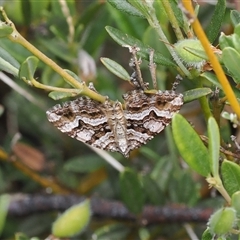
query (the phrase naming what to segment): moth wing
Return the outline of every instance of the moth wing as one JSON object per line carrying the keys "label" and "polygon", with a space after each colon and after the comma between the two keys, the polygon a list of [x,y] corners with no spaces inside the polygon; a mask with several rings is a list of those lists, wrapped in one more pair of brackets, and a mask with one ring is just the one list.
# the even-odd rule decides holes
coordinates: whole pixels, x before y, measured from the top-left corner
{"label": "moth wing", "polygon": [[183,98],[182,94],[178,94],[172,91],[158,91],[154,94],[146,93],[141,90],[133,90],[123,95],[125,102],[125,115],[127,122],[127,134],[130,145],[129,147],[130,151],[141,146],[145,144],[164,129],[171,121],[174,114],[179,111],[183,103]]}

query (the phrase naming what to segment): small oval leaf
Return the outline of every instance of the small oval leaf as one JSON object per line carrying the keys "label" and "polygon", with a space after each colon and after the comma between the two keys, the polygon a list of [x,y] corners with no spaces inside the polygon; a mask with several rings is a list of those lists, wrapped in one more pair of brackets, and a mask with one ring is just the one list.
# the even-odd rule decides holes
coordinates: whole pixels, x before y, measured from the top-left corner
{"label": "small oval leaf", "polygon": [[236,211],[237,216],[239,219],[240,215],[240,191],[235,192],[232,196],[232,199],[231,204],[234,208]]}
{"label": "small oval leaf", "polygon": [[[67,69],[64,69],[65,73],[66,72],[71,76],[77,81],[81,83],[83,82],[79,77],[78,75],[77,75],[73,72]],[[63,79],[67,82],[69,82],[67,83],[75,88],[75,86],[71,84],[72,83],[67,80],[67,79]]]}
{"label": "small oval leaf", "polygon": [[34,78],[34,74],[35,72],[39,61],[38,58],[34,57],[35,56],[31,56],[27,58],[21,65],[19,72],[19,77],[20,79],[25,78],[26,80],[30,80]]}
{"label": "small oval leaf", "polygon": [[[115,41],[122,46],[127,45],[140,47],[140,51],[137,54],[141,57],[147,60],[149,60],[149,54],[151,47],[145,45],[139,40],[127,34],[126,34],[119,30],[115,28],[108,26],[107,25],[106,29],[109,34],[113,39]],[[154,62],[157,63],[161,64],[165,66],[176,67],[176,64],[171,60],[166,58],[160,53],[156,51],[154,53]]]}
{"label": "small oval leaf", "polygon": [[17,68],[16,68],[4,59],[1,57],[0,58],[0,70],[2,70],[11,74],[15,76],[19,76],[18,75],[19,72]]}
{"label": "small oval leaf", "polygon": [[179,114],[175,114],[172,121],[173,136],[176,144],[180,153],[183,158],[191,168],[200,174],[206,177],[209,175],[210,171],[209,156],[207,148],[206,148],[198,135],[188,122]]}
{"label": "small oval leaf", "polygon": [[240,55],[235,49],[228,47],[227,47],[223,49],[222,58],[224,64],[230,72],[231,73],[234,80],[238,85],[240,83],[239,66],[240,59]]}
{"label": "small oval leaf", "polygon": [[234,26],[238,25],[240,22],[240,12],[236,10],[232,10],[230,13],[230,17],[232,22]]}
{"label": "small oval leaf", "polygon": [[49,93],[48,96],[54,100],[59,100],[64,98],[78,96],[76,95],[80,94],[81,91],[78,92],[80,93],[72,92],[73,93],[63,92],[53,91]]}
{"label": "small oval leaf", "polygon": [[200,76],[206,79],[216,86],[220,89],[222,89],[222,87],[217,78],[215,74],[210,72],[205,72],[200,75]]}
{"label": "small oval leaf", "polygon": [[0,70],[2,70],[9,73],[15,75],[13,76],[18,76],[18,74],[20,66],[19,62],[11,55],[6,50],[1,47],[0,48]]}
{"label": "small oval leaf", "polygon": [[187,91],[183,93],[184,99],[184,103],[190,102],[204,96],[208,95],[212,93],[212,90],[209,88],[198,88],[194,89]]}
{"label": "small oval leaf", "polygon": [[130,81],[130,75],[128,73],[121,65],[114,61],[108,58],[103,58],[103,57],[100,59],[101,61],[105,66],[108,70],[120,78],[124,80]]}
{"label": "small oval leaf", "polygon": [[119,10],[125,13],[135,16],[143,18],[145,18],[143,14],[130,4],[125,0],[108,0],[108,4],[109,3],[114,7]]}
{"label": "small oval leaf", "polygon": [[101,240],[111,240],[124,239],[128,239],[128,235],[131,229],[124,224],[120,223],[113,223],[111,224],[106,224],[102,227],[98,228],[94,233],[94,237],[97,237],[94,239]]}
{"label": "small oval leaf", "polygon": [[89,199],[84,201],[71,207],[64,212],[54,223],[52,227],[52,234],[57,237],[71,237],[80,234],[86,227],[89,222],[91,215],[91,211]]}
{"label": "small oval leaf", "polygon": [[211,44],[212,43],[213,43],[215,39],[216,39],[219,34],[222,23],[224,19],[226,7],[226,1],[224,0],[218,0],[215,6],[215,9],[212,17],[208,26],[206,30],[206,34]]}
{"label": "small oval leaf", "polygon": [[142,185],[136,172],[130,169],[126,168],[125,169],[122,173],[121,171],[120,180],[120,186],[121,194],[123,201],[130,211],[136,214],[142,213],[141,212],[144,204],[145,198],[145,197]]}
{"label": "small oval leaf", "polygon": [[67,160],[67,161],[64,165],[64,170],[69,171],[83,173],[87,173],[95,171],[100,168],[104,166],[104,162],[102,161],[100,161],[99,157],[96,155],[86,155],[88,156],[75,157]]}
{"label": "small oval leaf", "polygon": [[216,120],[212,117],[211,116],[208,120],[208,130],[209,144],[209,148],[210,164],[211,170],[213,177],[218,177],[219,175],[219,161],[220,143],[220,138],[219,129]]}
{"label": "small oval leaf", "polygon": [[159,205],[163,205],[164,203],[164,198],[163,196],[164,194],[160,189],[156,182],[148,175],[144,175],[143,177],[142,175],[142,180],[144,189],[146,193],[147,198],[151,201],[151,203],[158,206]]}
{"label": "small oval leaf", "polygon": [[240,166],[233,162],[226,160],[224,160],[221,166],[221,171],[223,184],[225,188],[230,196],[234,193],[238,191],[240,191]]}
{"label": "small oval leaf", "polygon": [[144,4],[140,1],[132,0],[128,0],[129,3],[139,11],[144,15],[142,16],[148,16],[150,11],[149,10],[149,6],[148,8],[147,4]]}
{"label": "small oval leaf", "polygon": [[213,236],[210,232],[209,228],[207,228],[203,233],[201,239],[202,240],[212,240],[213,238]]}

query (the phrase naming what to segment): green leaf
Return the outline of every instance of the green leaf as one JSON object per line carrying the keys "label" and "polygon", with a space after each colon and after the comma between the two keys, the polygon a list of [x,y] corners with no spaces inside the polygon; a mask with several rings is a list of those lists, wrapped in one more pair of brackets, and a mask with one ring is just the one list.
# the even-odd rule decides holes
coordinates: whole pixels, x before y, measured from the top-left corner
{"label": "green leaf", "polygon": [[124,203],[132,213],[139,214],[140,214],[143,208],[145,197],[142,185],[136,172],[130,169],[126,168],[125,169],[122,173],[121,171],[120,180],[120,184],[121,196]]}
{"label": "green leaf", "polygon": [[220,142],[220,138],[219,129],[216,120],[212,117],[211,116],[208,120],[208,130],[209,144],[209,148],[210,164],[211,170],[213,177],[218,177],[219,175],[219,160]]}
{"label": "green leaf", "polygon": [[200,75],[200,76],[206,79],[210,82],[216,86],[220,89],[222,89],[222,87],[217,78],[215,74],[210,72],[205,72]]}
{"label": "green leaf", "polygon": [[172,202],[176,202],[188,205],[189,206],[193,206],[198,202],[200,195],[199,197],[199,192],[200,188],[198,184],[193,180],[191,172],[186,170],[179,173],[177,175],[173,174],[173,177],[170,178],[168,184],[168,189],[176,189],[173,191],[169,191],[169,196]]}
{"label": "green leaf", "polygon": [[231,20],[234,26],[238,25],[240,22],[240,12],[236,10],[231,10],[230,15]]}
{"label": "green leaf", "polygon": [[125,224],[117,223],[115,224],[110,224],[104,225],[104,226],[99,228],[94,232],[94,236],[96,236],[96,239],[99,240],[103,240],[110,239],[114,240],[121,239],[127,239],[128,233],[129,235],[130,230],[131,229],[127,228]]}
{"label": "green leaf", "polygon": [[208,95],[212,93],[212,90],[209,88],[198,88],[194,89],[187,91],[183,93],[184,99],[184,103],[190,102],[204,96]]}
{"label": "green leaf", "polygon": [[206,34],[211,44],[212,43],[213,43],[215,39],[216,39],[219,34],[222,23],[223,22],[226,8],[226,0],[218,0],[216,6],[215,4],[215,9],[213,15],[209,24],[206,30]]}
{"label": "green leaf", "polygon": [[222,59],[224,63],[224,64],[230,72],[231,73],[234,80],[238,85],[240,83],[239,66],[240,59],[240,55],[235,49],[228,47],[227,47],[223,49],[222,55]]}
{"label": "green leaf", "polygon": [[71,237],[80,234],[86,227],[91,217],[91,211],[90,204],[89,200],[86,200],[82,202],[73,206],[65,211],[53,224],[52,229],[52,234],[56,237]]}
{"label": "green leaf", "polygon": [[31,6],[32,8],[30,0],[23,0],[25,1],[21,1],[21,9],[24,23],[23,21],[23,24],[27,26],[30,25],[31,22],[33,22],[32,19],[32,13]]}
{"label": "green leaf", "polygon": [[[63,70],[66,72],[71,76],[78,82],[83,83],[83,82],[79,77],[78,75],[71,71],[67,69]],[[64,79],[68,84],[74,87],[76,86],[73,85],[71,85],[73,84],[66,79]]]}
{"label": "green leaf", "polygon": [[69,97],[73,97],[79,94],[80,94],[81,90],[80,89],[79,93],[61,92],[57,91],[53,91],[48,94],[48,96],[54,100],[58,100],[63,99]]}
{"label": "green leaf", "polygon": [[[231,47],[235,49],[239,54],[240,52],[240,24],[238,24],[234,29],[234,34],[232,34],[227,36],[223,34],[222,33],[219,39],[219,43],[222,50],[227,47]],[[222,57],[221,60],[222,62]]]}
{"label": "green leaf", "polygon": [[88,156],[76,157],[69,159],[68,160],[64,165],[64,170],[69,171],[75,172],[86,173],[92,172],[104,166],[104,162],[99,159],[99,157],[95,155],[86,155]]}
{"label": "green leaf", "polygon": [[73,59],[68,45],[62,41],[57,40],[56,38],[50,39],[45,40],[47,39],[40,38],[42,39],[38,39],[38,42],[46,48],[48,52],[53,54],[56,57],[58,57],[63,60],[71,64]]}
{"label": "green leaf", "polygon": [[[132,46],[136,46],[140,48],[140,50],[137,54],[141,57],[147,60],[149,60],[149,55],[151,47],[149,46],[144,45],[141,41],[129,35],[124,33],[119,30],[109,26],[107,26],[106,29],[109,34],[113,39],[115,41],[122,46],[128,45]],[[154,62],[165,66],[176,67],[176,66],[172,60],[166,58],[160,53],[156,51],[154,53]]]}
{"label": "green leaf", "polygon": [[154,160],[155,162],[159,162],[160,154],[159,156],[157,152],[152,149],[148,147],[144,146],[142,146],[139,150],[141,154],[142,154],[146,157],[144,158],[148,158],[152,160],[152,161]]}
{"label": "green leaf", "polygon": [[100,58],[101,61],[105,66],[108,70],[120,78],[124,80],[130,81],[130,75],[128,73],[121,65],[114,61],[108,58],[102,58],[104,57]]}
{"label": "green leaf", "polygon": [[171,7],[178,22],[180,27],[183,28],[184,28],[184,19],[185,17],[183,12],[181,8],[179,8],[179,2],[177,1],[169,1],[171,5]]}
{"label": "green leaf", "polygon": [[130,4],[125,0],[108,0],[108,4],[109,2],[114,8],[118,9],[118,10],[131,15],[143,18],[145,18],[143,14]]}
{"label": "green leaf", "polygon": [[233,162],[226,160],[224,160],[221,166],[221,171],[223,184],[225,188],[230,196],[235,193],[235,192],[240,191],[240,166],[237,164]]}
{"label": "green leaf", "polygon": [[[149,14],[149,10],[145,3],[143,1],[129,0],[127,1],[144,15],[142,16],[148,16]],[[152,0],[151,2],[153,2]]]}
{"label": "green leaf", "polygon": [[236,211],[237,216],[239,219],[240,215],[240,191],[235,192],[232,196],[232,199],[231,204],[234,208]]}
{"label": "green leaf", "polygon": [[229,207],[225,207],[225,208],[220,209],[217,211],[210,217],[208,225],[209,229],[212,234],[223,235],[229,233],[233,226],[236,219],[236,212],[233,208]]}
{"label": "green leaf", "polygon": [[35,72],[39,61],[38,58],[34,57],[35,56],[31,56],[27,58],[21,65],[19,72],[19,78],[22,79],[22,78],[28,80],[30,80],[30,82],[33,78],[34,80],[34,74]]}
{"label": "green leaf", "polygon": [[7,215],[9,203],[10,203],[10,196],[6,194],[0,196],[0,236],[2,232],[3,231]]}
{"label": "green leaf", "polygon": [[13,76],[18,76],[20,65],[15,58],[14,58],[4,49],[0,47],[0,70],[2,70],[9,73],[15,75]]}
{"label": "green leaf", "polygon": [[212,240],[213,238],[213,236],[210,232],[209,228],[207,228],[203,233],[203,234],[201,238],[201,240]]}
{"label": "green leaf", "polygon": [[82,25],[87,26],[90,22],[94,20],[95,19],[91,16],[97,16],[99,12],[100,9],[101,11],[101,8],[106,7],[101,2],[97,1],[96,2],[92,2],[92,3],[86,6],[85,6],[84,10],[79,17],[79,19],[75,25],[76,26]]}
{"label": "green leaf", "polygon": [[148,175],[144,175],[143,177],[142,175],[142,179],[144,190],[148,199],[149,199],[152,204],[157,205],[163,205],[164,203],[164,199],[163,194],[164,194],[160,189],[154,180]]}
{"label": "green leaf", "polygon": [[206,177],[210,174],[209,156],[207,148],[206,148],[198,135],[188,122],[179,114],[174,114],[172,122],[173,136],[178,149],[181,155],[190,167],[201,175],[202,175]]}
{"label": "green leaf", "polygon": [[[237,41],[240,37],[240,24],[236,25],[238,26],[235,26],[234,30],[234,34],[230,35],[231,36],[235,35],[238,36]],[[233,40],[234,44],[235,47],[240,45],[239,42],[235,41],[234,42]],[[239,47],[238,48],[239,50]]]}
{"label": "green leaf", "polygon": [[167,155],[160,158],[158,156],[158,160],[157,162],[154,166],[150,175],[151,177],[157,184],[163,193],[169,189],[169,185],[168,185],[170,177],[171,179],[173,168],[174,168],[173,163],[174,162],[168,160],[172,157],[169,155]]}
{"label": "green leaf", "polygon": [[220,47],[222,50],[226,47],[233,47],[234,49],[234,43],[233,45],[232,37],[234,34],[226,36],[227,35],[222,34],[219,39],[219,43]]}
{"label": "green leaf", "polygon": [[18,61],[7,51],[3,48],[1,46],[0,48],[0,54],[1,58],[2,58],[14,67],[18,69],[19,69],[20,65]]}

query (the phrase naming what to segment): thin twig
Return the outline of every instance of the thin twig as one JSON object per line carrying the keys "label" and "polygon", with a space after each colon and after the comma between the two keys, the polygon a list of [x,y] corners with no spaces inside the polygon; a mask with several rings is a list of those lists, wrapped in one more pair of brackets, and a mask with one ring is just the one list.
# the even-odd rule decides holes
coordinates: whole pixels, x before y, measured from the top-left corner
{"label": "thin twig", "polygon": [[211,47],[211,45],[206,36],[206,35],[203,30],[200,23],[196,17],[194,11],[191,0],[186,0],[182,2],[185,8],[189,13],[191,16],[192,21],[191,23],[195,33],[199,40],[200,40],[203,47],[212,65],[214,71],[219,81],[220,82],[224,92],[226,95],[231,106],[235,112],[238,116],[240,119],[240,107],[236,97],[224,72],[218,60]]}
{"label": "thin twig", "polygon": [[[145,206],[140,218],[129,212],[126,207],[122,203],[118,201],[113,201],[107,200],[100,198],[92,197],[90,198],[92,213],[93,216],[99,216],[99,217],[116,219],[128,221],[135,221],[136,224],[146,225],[164,223],[178,223],[191,222],[206,223],[213,212],[213,209],[207,208],[206,209],[200,208],[190,208],[177,205],[160,207],[152,206]],[[18,217],[34,214],[40,212],[59,211],[63,211],[67,209],[73,205],[83,201],[87,198],[86,197],[73,195],[32,195],[18,194],[16,195],[11,195],[11,199],[8,213],[12,216]]]}
{"label": "thin twig", "polygon": [[194,231],[193,230],[193,229],[190,224],[186,223],[183,225],[187,233],[191,240],[198,240],[198,238]]}
{"label": "thin twig", "polygon": [[87,144],[85,145],[88,146],[90,148],[100,156],[114,168],[120,172],[123,172],[124,170],[125,169],[123,165],[119,163],[119,162],[108,153],[105,151],[91,146]]}

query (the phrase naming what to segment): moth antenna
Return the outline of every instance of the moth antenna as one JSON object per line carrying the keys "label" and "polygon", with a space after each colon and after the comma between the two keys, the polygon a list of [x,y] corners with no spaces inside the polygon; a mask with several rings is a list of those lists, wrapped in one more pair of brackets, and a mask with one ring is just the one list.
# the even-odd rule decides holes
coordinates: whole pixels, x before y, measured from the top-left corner
{"label": "moth antenna", "polygon": [[153,60],[154,53],[154,49],[150,49],[149,58],[149,68],[153,84],[153,88],[157,90],[158,86],[157,87],[156,71],[156,65]]}
{"label": "moth antenna", "polygon": [[129,66],[133,69],[133,73],[131,74],[130,81],[136,88],[141,88],[141,87],[138,80],[136,79],[138,78],[136,70],[136,65],[133,58],[131,58],[129,64]]}

